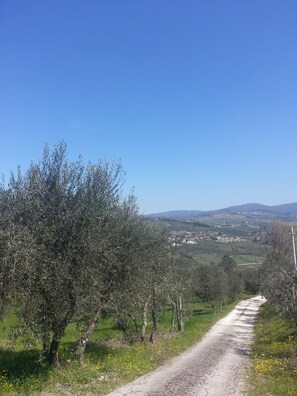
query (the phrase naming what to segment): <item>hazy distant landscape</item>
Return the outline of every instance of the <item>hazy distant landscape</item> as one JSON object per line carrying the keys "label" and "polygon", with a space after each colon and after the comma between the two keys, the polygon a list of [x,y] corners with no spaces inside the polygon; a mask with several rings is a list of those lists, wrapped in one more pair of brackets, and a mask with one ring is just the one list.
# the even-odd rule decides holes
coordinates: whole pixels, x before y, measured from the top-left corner
{"label": "hazy distant landscape", "polygon": [[261,264],[267,255],[268,249],[265,239],[267,228],[267,224],[272,221],[278,221],[295,222],[297,218],[297,203],[291,203],[275,206],[270,206],[258,204],[245,204],[212,211],[186,210],[179,210],[147,215],[146,217],[159,223],[167,229],[170,243],[186,255],[199,262],[204,263],[218,263],[224,254],[228,254],[235,260],[238,265],[251,266],[256,266]]}
{"label": "hazy distant landscape", "polygon": [[205,222],[209,221],[209,219],[214,218],[218,221],[232,221],[233,218],[235,222],[239,220],[246,221],[253,221],[257,223],[263,221],[279,220],[292,221],[296,221],[297,217],[297,203],[291,203],[274,206],[263,205],[263,204],[252,203],[229,207],[221,209],[208,211],[194,210],[177,210],[146,215],[150,218],[161,218],[176,219],[178,218],[188,220],[196,219],[197,221],[201,218],[207,218]]}

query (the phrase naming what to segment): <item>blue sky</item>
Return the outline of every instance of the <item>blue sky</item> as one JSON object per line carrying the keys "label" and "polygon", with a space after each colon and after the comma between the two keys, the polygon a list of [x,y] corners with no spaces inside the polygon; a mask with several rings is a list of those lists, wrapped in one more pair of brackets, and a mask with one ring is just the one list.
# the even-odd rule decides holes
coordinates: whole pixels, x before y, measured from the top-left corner
{"label": "blue sky", "polygon": [[20,164],[25,171],[31,160],[39,160],[46,142],[52,145],[63,139],[68,145],[69,159],[75,159],[80,153],[86,161],[96,161],[100,158],[122,161],[126,174],[125,193],[133,187],[142,213],[179,209],[216,209],[237,204],[256,202],[272,205],[297,201],[297,0],[291,0],[183,0],[107,0],[35,0],[1,0],[0,5],[0,171],[6,176]]}

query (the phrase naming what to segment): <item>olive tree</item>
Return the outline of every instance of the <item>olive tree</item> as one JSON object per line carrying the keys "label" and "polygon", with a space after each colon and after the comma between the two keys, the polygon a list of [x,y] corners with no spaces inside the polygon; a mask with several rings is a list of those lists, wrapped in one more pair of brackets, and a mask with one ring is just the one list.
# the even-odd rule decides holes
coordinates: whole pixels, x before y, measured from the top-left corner
{"label": "olive tree", "polygon": [[[113,272],[114,286],[110,294],[109,308],[114,313],[121,328],[124,332],[127,331],[129,320],[133,321],[137,335],[140,340],[144,341],[146,333],[148,311],[151,311],[153,324],[153,334],[150,338],[152,340],[157,330],[158,324],[158,313],[161,302],[160,294],[164,297],[165,280],[167,273],[168,253],[167,248],[167,240],[163,234],[151,224],[138,215],[134,215],[130,220],[121,234],[119,240],[122,240],[114,262],[116,270]],[[137,326],[140,321],[140,327]]]}
{"label": "olive tree", "polygon": [[228,280],[225,272],[222,266],[213,264],[214,265],[200,265],[198,269],[199,278],[198,283],[196,289],[196,294],[200,297],[205,301],[209,303],[215,311],[221,311],[226,296],[228,292]]}
{"label": "olive tree", "polygon": [[[118,323],[123,324],[123,312],[119,314],[120,310],[114,308],[119,306],[118,300],[123,301],[122,295],[127,293],[127,281],[132,275],[135,276],[132,266],[133,260],[138,247],[138,226],[140,219],[134,197],[131,196],[122,202],[115,201],[113,208],[109,207],[105,213],[103,225],[98,229],[94,229],[91,236],[94,251],[92,255],[93,259],[90,269],[92,273],[92,283],[88,290],[87,297],[82,308],[83,312],[81,317],[82,327],[82,334],[77,346],[77,356],[82,359],[89,338],[99,322],[102,314],[118,312]],[[103,218],[98,208],[93,215],[92,220],[98,225]],[[96,216],[100,217],[96,222]]]}
{"label": "olive tree", "polygon": [[105,213],[113,207],[115,201],[119,200],[120,176],[120,167],[101,163],[84,166],[81,161],[69,163],[66,157],[66,144],[60,143],[51,152],[46,146],[41,162],[32,164],[23,177],[19,171],[16,177],[12,174],[7,192],[9,209],[9,248],[5,251],[11,267],[15,266],[16,297],[19,297],[18,303],[21,309],[22,329],[42,338],[45,355],[51,364],[59,364],[58,351],[62,336],[68,324],[80,309],[89,294],[86,290],[91,290],[93,281],[94,263],[105,251],[104,243],[95,245],[93,235],[97,231],[97,242],[99,236],[104,234],[106,223]]}
{"label": "olive tree", "polygon": [[238,300],[240,292],[241,292],[242,288],[242,280],[237,270],[237,265],[234,259],[228,255],[224,255],[219,265],[224,271],[226,275],[227,290],[226,292],[229,302],[234,302]]}
{"label": "olive tree", "polygon": [[184,307],[183,309],[184,301],[190,300],[195,294],[197,283],[197,263],[182,255],[172,255],[172,259],[170,264],[170,268],[167,279],[167,289],[169,301],[171,308],[171,322],[170,331],[172,332],[176,327],[178,332],[184,332]]}
{"label": "olive tree", "polygon": [[273,305],[276,310],[283,315],[292,318],[297,324],[297,275],[294,266],[292,251],[292,244],[290,232],[290,229],[287,224],[276,222],[272,222],[268,228],[267,237],[270,248],[267,258],[263,265],[261,276],[262,280],[262,290],[269,303]]}
{"label": "olive tree", "polygon": [[10,264],[8,261],[7,252],[9,251],[11,255],[13,241],[9,241],[9,224],[8,207],[9,209],[8,200],[8,196],[6,190],[5,192],[4,183],[0,187],[0,318],[4,313],[5,309],[9,303],[11,303],[10,299],[13,295],[14,287],[15,289],[14,274],[14,268],[18,258],[16,255],[14,258],[14,262]]}

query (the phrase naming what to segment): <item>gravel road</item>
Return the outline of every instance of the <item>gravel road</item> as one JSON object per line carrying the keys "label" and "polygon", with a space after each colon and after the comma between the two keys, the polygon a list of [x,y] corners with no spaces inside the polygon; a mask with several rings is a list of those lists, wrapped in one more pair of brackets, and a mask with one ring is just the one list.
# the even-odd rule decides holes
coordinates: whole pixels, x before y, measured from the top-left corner
{"label": "gravel road", "polygon": [[201,341],[180,355],[158,369],[108,394],[108,396],[219,396],[244,396],[242,372],[249,362],[250,345],[252,338],[254,325],[259,307],[265,300],[259,296],[240,302],[233,311],[215,325],[211,329]]}

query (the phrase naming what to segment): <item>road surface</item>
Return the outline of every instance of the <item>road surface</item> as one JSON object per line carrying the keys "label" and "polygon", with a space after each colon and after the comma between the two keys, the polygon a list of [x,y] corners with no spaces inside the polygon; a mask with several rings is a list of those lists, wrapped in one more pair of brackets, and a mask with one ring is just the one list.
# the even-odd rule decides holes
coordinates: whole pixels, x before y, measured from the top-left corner
{"label": "road surface", "polygon": [[251,299],[240,302],[231,313],[217,323],[212,328],[200,342],[158,369],[137,379],[133,382],[111,392],[107,396],[207,396],[237,396],[244,395],[244,384],[242,373],[249,362],[249,356],[254,324],[256,320],[258,309],[265,300],[259,296]]}

